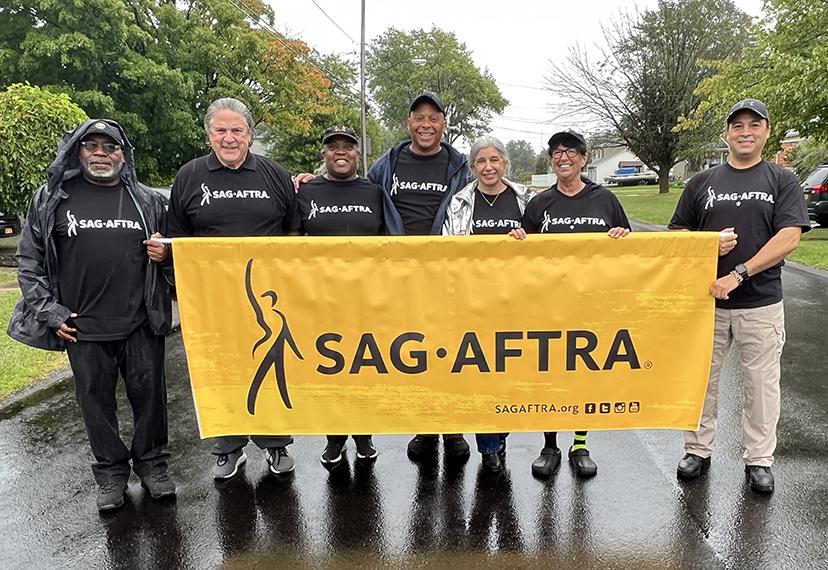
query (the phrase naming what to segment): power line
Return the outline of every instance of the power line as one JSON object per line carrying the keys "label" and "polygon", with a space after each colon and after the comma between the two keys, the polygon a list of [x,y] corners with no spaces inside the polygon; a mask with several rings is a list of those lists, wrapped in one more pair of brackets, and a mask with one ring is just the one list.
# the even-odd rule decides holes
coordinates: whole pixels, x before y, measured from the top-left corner
{"label": "power line", "polygon": [[310,0],[322,13],[329,21],[347,37],[348,37],[354,45],[359,43],[352,37],[332,18],[327,13],[315,0]]}

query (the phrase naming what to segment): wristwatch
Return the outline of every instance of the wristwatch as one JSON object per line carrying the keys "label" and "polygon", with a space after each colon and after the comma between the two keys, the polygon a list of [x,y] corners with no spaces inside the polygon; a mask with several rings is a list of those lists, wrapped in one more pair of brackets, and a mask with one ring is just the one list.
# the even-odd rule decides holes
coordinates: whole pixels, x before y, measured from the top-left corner
{"label": "wristwatch", "polygon": [[745,264],[740,263],[735,266],[734,270],[736,274],[740,277],[740,281],[743,281],[749,279],[748,269]]}

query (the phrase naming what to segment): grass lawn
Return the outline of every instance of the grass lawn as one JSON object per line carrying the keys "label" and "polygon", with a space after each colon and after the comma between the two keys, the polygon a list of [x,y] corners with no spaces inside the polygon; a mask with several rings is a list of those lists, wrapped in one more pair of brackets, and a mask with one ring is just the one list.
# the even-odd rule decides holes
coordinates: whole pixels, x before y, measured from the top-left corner
{"label": "grass lawn", "polygon": [[[676,204],[683,190],[678,187],[671,187],[669,194],[659,195],[657,186],[633,186],[612,188],[613,192],[618,196],[629,218],[635,220],[654,224],[667,225],[675,209]],[[828,228],[815,228],[804,234],[798,248],[788,256],[789,260],[813,267],[828,270]]]}
{"label": "grass lawn", "polygon": [[2,365],[0,369],[0,399],[29,385],[35,380],[43,377],[52,371],[67,366],[68,362],[65,353],[47,351],[31,348],[11,339],[5,332],[13,309],[19,297],[18,291],[0,293],[0,324],[3,328],[0,332],[0,361]]}
{"label": "grass lawn", "polygon": [[0,284],[7,283],[17,283],[17,276],[16,269],[3,267],[0,267]]}

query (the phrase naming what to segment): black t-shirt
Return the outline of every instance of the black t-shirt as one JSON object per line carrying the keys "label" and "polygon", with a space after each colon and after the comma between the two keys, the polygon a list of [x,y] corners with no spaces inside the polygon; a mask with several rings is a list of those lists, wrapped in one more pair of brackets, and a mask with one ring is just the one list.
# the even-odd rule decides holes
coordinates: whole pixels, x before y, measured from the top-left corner
{"label": "black t-shirt", "polygon": [[505,190],[494,196],[484,195],[476,187],[474,197],[474,204],[471,234],[502,234],[507,233],[511,230],[521,227],[521,215],[517,196],[513,190],[507,186]]}
{"label": "black t-shirt", "polygon": [[224,167],[213,152],[190,161],[179,170],[172,188],[167,220],[167,231],[170,236],[220,236],[224,237],[284,235],[289,232],[295,209],[295,194],[289,174],[277,163],[267,158],[249,153],[244,163],[236,170]]}
{"label": "black t-shirt", "polygon": [[600,185],[590,182],[575,196],[567,196],[559,191],[556,184],[540,194],[527,205],[522,220],[522,226],[527,233],[590,233],[605,232],[614,227],[630,228],[627,217],[618,199],[611,191]]}
{"label": "black t-shirt", "polygon": [[411,152],[410,145],[402,148],[399,153],[392,177],[390,196],[401,217],[407,235],[427,235],[431,233],[431,229],[443,198],[448,189],[449,152],[441,146],[440,152],[430,156],[422,156]]}
{"label": "black t-shirt", "polygon": [[[732,226],[738,236],[735,248],[725,256],[719,257],[717,272],[719,277],[726,275],[738,265],[750,259],[780,230],[787,227],[801,227],[804,232],[811,229],[800,185],[793,174],[779,165],[763,161],[749,169],[736,169],[727,163],[698,173],[687,183],[669,225],[669,229],[685,229],[717,232]],[[782,300],[781,270],[783,261],[745,281],[729,294],[729,300],[716,300],[717,307],[730,309],[762,307]]]}
{"label": "black t-shirt", "polygon": [[112,187],[96,186],[80,176],[64,183],[63,189],[68,195],[58,206],[52,233],[57,250],[60,303],[79,315],[74,320],[78,341],[108,341],[125,339],[147,319],[144,301],[144,280],[148,260],[143,242],[147,236],[144,221],[131,196],[122,184]]}
{"label": "black t-shirt", "polygon": [[331,236],[366,235],[378,235],[386,233],[384,218],[382,188],[363,178],[347,181],[333,181],[320,176],[302,186],[302,190],[297,196],[297,206],[292,229],[304,235],[327,235]]}

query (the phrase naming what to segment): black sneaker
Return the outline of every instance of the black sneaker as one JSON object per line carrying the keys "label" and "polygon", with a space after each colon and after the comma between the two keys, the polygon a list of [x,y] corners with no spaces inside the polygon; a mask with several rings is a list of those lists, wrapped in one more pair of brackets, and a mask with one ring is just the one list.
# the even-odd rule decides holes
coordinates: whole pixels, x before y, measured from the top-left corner
{"label": "black sneaker", "polygon": [[328,442],[324,451],[320,459],[322,464],[328,467],[333,467],[341,463],[343,456],[344,443],[334,442]]}
{"label": "black sneaker", "polygon": [[445,454],[448,459],[455,460],[466,460],[470,454],[470,449],[468,444],[461,434],[443,435],[444,448]]}
{"label": "black sneaker", "polygon": [[373,444],[371,436],[357,436],[354,437],[357,453],[357,459],[363,461],[370,461],[376,459],[378,452]]}
{"label": "black sneaker", "polygon": [[774,478],[770,467],[765,466],[745,465],[745,471],[749,478],[750,488],[757,492],[764,493],[773,493],[774,489]]}
{"label": "black sneaker", "polygon": [[409,441],[407,449],[408,456],[412,459],[418,459],[436,455],[439,440],[439,436],[435,435],[416,435],[413,439]]}
{"label": "black sneaker", "polygon": [[141,485],[149,492],[152,499],[159,499],[176,495],[176,486],[174,482],[169,476],[167,466],[155,468],[152,474],[141,479]]}
{"label": "black sneaker", "polygon": [[106,482],[100,485],[97,497],[97,507],[99,511],[106,511],[120,508],[124,503],[124,496],[127,485],[126,481],[115,480]]}

